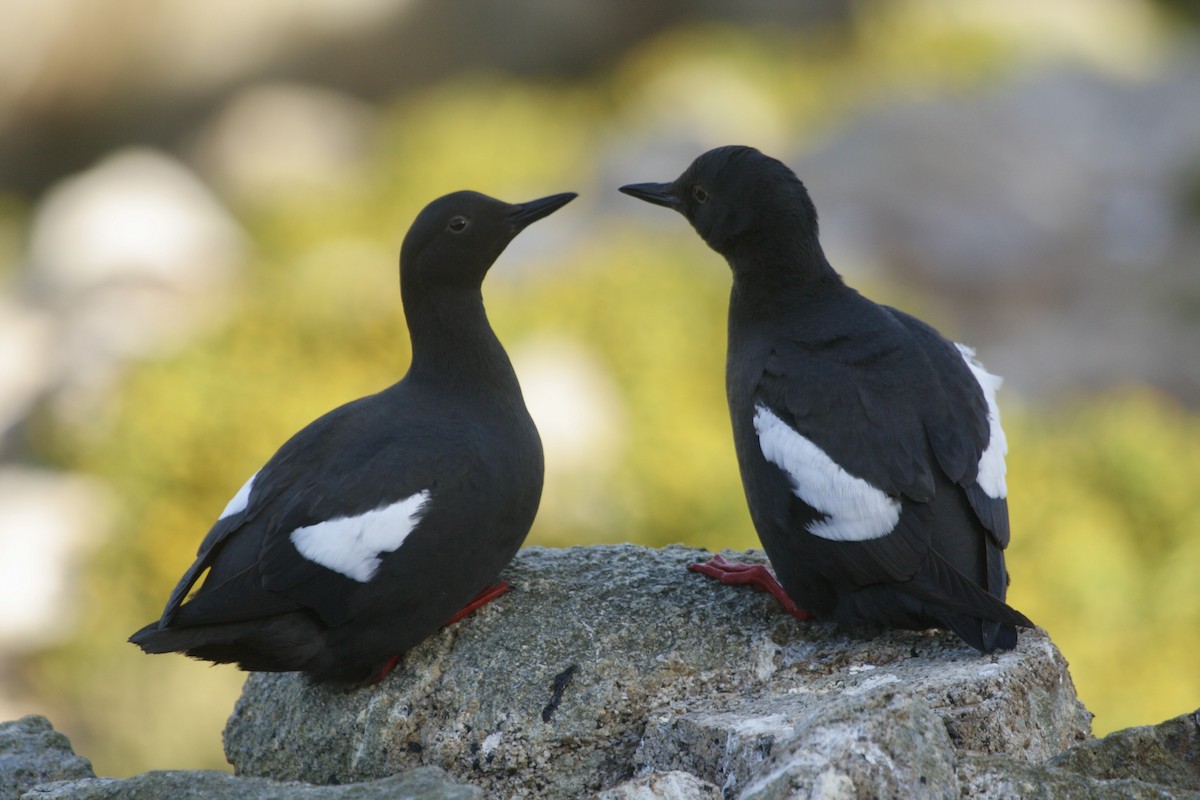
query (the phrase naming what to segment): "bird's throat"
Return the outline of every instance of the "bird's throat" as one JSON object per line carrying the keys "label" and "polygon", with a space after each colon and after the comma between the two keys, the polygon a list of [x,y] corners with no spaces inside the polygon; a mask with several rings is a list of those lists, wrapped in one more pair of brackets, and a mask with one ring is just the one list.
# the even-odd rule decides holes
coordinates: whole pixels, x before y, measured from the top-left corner
{"label": "bird's throat", "polygon": [[441,382],[451,378],[477,384],[507,384],[516,380],[509,359],[488,321],[480,292],[459,291],[427,294],[418,302],[405,302],[405,312],[412,348],[412,364],[409,375],[433,382]]}
{"label": "bird's throat", "polygon": [[774,263],[730,263],[733,270],[733,281],[730,298],[730,321],[760,322],[801,313],[825,302],[831,295],[845,288],[842,279],[822,257],[815,263],[800,263],[790,260],[781,260]]}

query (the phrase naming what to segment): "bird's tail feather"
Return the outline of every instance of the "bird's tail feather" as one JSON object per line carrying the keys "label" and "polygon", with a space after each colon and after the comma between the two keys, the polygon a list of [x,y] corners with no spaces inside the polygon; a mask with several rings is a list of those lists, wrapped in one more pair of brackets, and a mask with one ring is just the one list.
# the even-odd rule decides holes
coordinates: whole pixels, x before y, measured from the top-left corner
{"label": "bird's tail feather", "polygon": [[1027,617],[962,574],[934,552],[930,552],[915,578],[898,588],[921,602],[931,616],[982,652],[989,653],[997,649],[1011,649],[1016,643],[1016,627],[1036,627]]}
{"label": "bird's tail feather", "polygon": [[242,669],[252,671],[293,671],[306,669],[323,645],[323,637],[317,626],[301,614],[269,619],[188,627],[164,627],[157,621],[138,630],[128,640],[147,653],[155,654],[179,652],[191,657],[216,663],[236,663]]}

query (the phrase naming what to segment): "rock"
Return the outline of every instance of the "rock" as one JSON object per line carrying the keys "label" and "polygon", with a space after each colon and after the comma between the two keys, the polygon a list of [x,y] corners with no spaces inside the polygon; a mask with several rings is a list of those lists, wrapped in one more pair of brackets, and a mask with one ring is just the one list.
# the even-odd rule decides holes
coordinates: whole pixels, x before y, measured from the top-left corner
{"label": "rock", "polygon": [[[226,752],[238,773],[156,771],[125,780],[100,778],[40,716],[0,725],[0,800],[136,800],[165,797],[201,800],[333,800],[585,797],[601,800],[926,798],[1116,800],[1200,800],[1200,712],[1093,740],[1088,735],[1090,716],[1077,700],[1065,663],[1042,631],[1023,631],[1015,651],[982,657],[947,633],[843,631],[790,618],[765,594],[711,583],[684,570],[705,552],[676,546],[658,550],[622,545],[557,550],[525,548],[506,572],[516,590],[412,650],[393,674],[376,686],[346,692],[310,687],[295,674],[252,674],[225,731]],[[761,561],[761,551],[735,557]]]}
{"label": "rock", "polygon": [[596,796],[596,800],[722,800],[723,795],[718,787],[687,772],[679,771],[649,773],[651,774],[624,782],[615,787],[601,792]]}
{"label": "rock", "polygon": [[[857,796],[911,797],[918,793],[925,797],[958,798],[954,747],[938,715],[920,698],[886,686],[829,698],[823,703],[809,703],[805,712],[796,715],[795,734],[774,751],[756,779],[737,795],[748,800],[819,796]],[[742,789],[727,782],[726,789]]]}
{"label": "rock", "polygon": [[[944,632],[851,632],[789,618],[768,596],[742,588],[720,586],[686,571],[685,565],[708,554],[679,546],[657,550],[620,545],[556,550],[524,548],[506,573],[516,590],[412,650],[388,680],[352,693],[311,687],[295,674],[252,674],[225,731],[226,754],[239,774],[326,784],[370,780],[422,765],[439,765],[455,779],[481,787],[488,797],[584,796],[611,788],[657,790],[628,779],[684,771],[731,793],[748,786],[756,796],[773,797],[802,785],[831,790],[877,781],[900,795],[956,792],[955,755],[970,750],[1038,762],[1088,737],[1090,717],[1078,701],[1063,659],[1042,631],[1023,632],[1013,652],[983,657]],[[733,556],[762,560],[758,551]]]}
{"label": "rock", "polygon": [[1027,397],[1054,398],[1073,389],[1146,382],[1193,402],[1200,398],[1200,375],[1190,357],[1200,346],[1200,331],[1187,304],[1162,299],[1195,295],[1195,265],[1200,228],[1190,197],[1195,197],[1197,146],[1200,135],[1200,60],[1194,47],[1169,52],[1138,82],[1080,64],[1055,64],[966,96],[956,93],[871,106],[806,154],[778,152],[807,184],[821,213],[822,243],[837,269],[879,271],[922,298],[926,308],[985,354],[990,369],[1006,377],[1006,386]]}
{"label": "rock", "polygon": [[204,172],[234,196],[265,202],[284,202],[289,194],[338,190],[363,179],[371,135],[377,122],[373,108],[350,95],[314,85],[280,82],[253,85],[236,93],[198,135],[198,157]]}
{"label": "rock", "polygon": [[67,737],[55,731],[47,719],[40,716],[30,715],[16,721],[0,723],[0,800],[16,800],[26,790],[36,785],[50,781],[67,780],[96,777],[89,761],[75,754]]}
{"label": "rock", "polygon": [[1031,764],[1001,757],[967,755],[960,761],[958,773],[963,796],[978,800],[1200,800],[1200,793],[1177,790],[1133,779],[1099,780],[1066,770],[1037,764]]}
{"label": "rock", "polygon": [[1093,740],[1072,748],[1050,760],[1050,766],[1105,780],[1133,779],[1164,786],[1200,792],[1200,709],[1154,726],[1135,727],[1114,732],[1099,740]]}
{"label": "rock", "polygon": [[960,759],[958,773],[964,795],[981,800],[1021,800],[1025,798],[1082,798],[1087,800],[1200,799],[1200,710],[1154,726],[1138,727],[1117,731],[1099,740],[1091,740],[1075,746],[1041,764],[1030,764],[992,756],[966,755]]}
{"label": "rock", "polygon": [[441,769],[423,767],[412,771],[371,782],[340,786],[315,786],[294,782],[277,782],[265,779],[241,778],[226,772],[212,771],[153,771],[124,780],[101,778],[44,784],[22,795],[22,800],[155,800],[162,797],[174,800],[480,800],[480,790],[451,782]]}
{"label": "rock", "polygon": [[[921,705],[938,716],[953,748],[983,752],[1002,752],[1027,760],[1041,760],[1082,739],[1089,724],[1072,690],[1062,691],[1054,676],[1066,675],[1066,665],[1048,640],[1024,633],[1018,650],[985,660],[947,636],[924,642],[923,653],[911,645],[909,633],[878,636],[869,654],[842,662],[834,651],[793,655],[805,671],[801,680],[788,684],[778,675],[758,697],[728,696],[710,699],[700,711],[670,706],[651,716],[635,759],[641,768],[686,768],[725,787],[746,785],[750,776],[762,770],[778,741],[790,740],[802,726],[825,726],[812,715],[837,714],[839,702],[885,688],[902,692],[904,705]],[[858,712],[864,724],[869,714],[864,708]]]}
{"label": "rock", "polygon": [[38,204],[30,224],[27,288],[56,317],[54,369],[51,390],[55,411],[77,421],[91,419],[128,360],[167,353],[220,323],[228,311],[227,299],[247,252],[246,238],[234,218],[202,181],[180,161],[162,152],[144,148],[127,148],[109,155],[90,168],[57,183]]}
{"label": "rock", "polygon": [[56,643],[70,634],[79,603],[76,577],[87,557],[106,536],[112,505],[109,489],[98,480],[80,475],[0,463],[0,668],[9,668],[19,656]]}

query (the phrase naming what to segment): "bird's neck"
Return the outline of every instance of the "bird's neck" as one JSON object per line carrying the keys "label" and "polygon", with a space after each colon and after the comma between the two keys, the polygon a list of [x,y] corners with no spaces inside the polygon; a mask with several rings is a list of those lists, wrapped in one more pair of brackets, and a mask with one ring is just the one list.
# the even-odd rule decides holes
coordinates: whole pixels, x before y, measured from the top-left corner
{"label": "bird's neck", "polygon": [[760,240],[755,246],[731,251],[727,256],[733,275],[730,308],[730,322],[759,322],[803,312],[845,288],[843,281],[827,260],[818,242],[813,240],[805,242],[782,242],[766,248]]}
{"label": "bird's neck", "polygon": [[413,300],[404,293],[404,307],[412,348],[412,359],[409,376],[423,382],[434,384],[455,383],[475,391],[485,391],[492,388],[507,390],[516,385],[516,377],[508,357],[488,322],[480,289],[441,289],[426,287],[420,292],[420,300]]}

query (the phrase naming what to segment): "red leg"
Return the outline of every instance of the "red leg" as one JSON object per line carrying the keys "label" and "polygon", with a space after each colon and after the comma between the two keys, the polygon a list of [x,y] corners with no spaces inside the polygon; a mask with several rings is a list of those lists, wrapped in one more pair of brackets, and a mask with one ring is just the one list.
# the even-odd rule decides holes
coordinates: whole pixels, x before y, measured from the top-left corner
{"label": "red leg", "polygon": [[401,657],[400,655],[395,655],[373,676],[367,680],[366,685],[373,685],[383,680],[395,667],[398,663]]}
{"label": "red leg", "polygon": [[503,580],[484,589],[462,609],[448,620],[444,625],[449,625],[459,621],[486,604],[510,591],[513,586],[506,580]]}
{"label": "red leg", "polygon": [[769,569],[764,565],[731,562],[716,553],[707,563],[690,563],[687,569],[707,576],[727,585],[749,585],[770,593],[784,608],[790,614],[802,620],[814,619],[810,613],[797,607]]}
{"label": "red leg", "polygon": [[[463,608],[448,620],[444,625],[447,626],[461,620],[479,608],[510,591],[512,587],[508,580],[503,580],[484,589]],[[380,671],[367,681],[368,685],[378,683],[392,671],[400,660],[401,656],[397,655],[391,658]]]}

